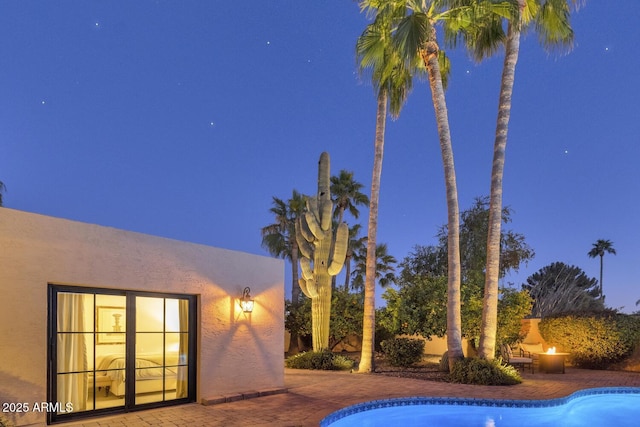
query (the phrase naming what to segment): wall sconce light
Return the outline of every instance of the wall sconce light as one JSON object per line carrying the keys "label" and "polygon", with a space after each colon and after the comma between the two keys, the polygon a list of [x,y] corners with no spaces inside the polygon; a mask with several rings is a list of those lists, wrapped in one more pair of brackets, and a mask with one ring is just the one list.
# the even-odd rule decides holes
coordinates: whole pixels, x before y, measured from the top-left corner
{"label": "wall sconce light", "polygon": [[251,299],[250,293],[250,289],[249,287],[245,287],[243,291],[243,294],[240,303],[243,312],[247,313],[251,313],[253,310],[254,305],[254,301],[255,300]]}

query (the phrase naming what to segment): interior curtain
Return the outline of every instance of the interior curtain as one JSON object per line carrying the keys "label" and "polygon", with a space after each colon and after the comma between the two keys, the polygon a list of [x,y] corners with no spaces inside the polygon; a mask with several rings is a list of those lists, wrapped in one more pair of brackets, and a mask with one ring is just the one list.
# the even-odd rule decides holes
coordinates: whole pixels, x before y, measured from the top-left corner
{"label": "interior curtain", "polygon": [[179,328],[180,332],[179,337],[179,365],[177,375],[176,394],[176,398],[183,398],[188,397],[188,355],[189,333],[188,327],[189,321],[189,300],[183,299],[178,299],[179,311]]}
{"label": "interior curtain", "polygon": [[86,404],[88,396],[87,373],[88,364],[85,337],[86,332],[84,318],[84,294],[58,293],[57,307],[57,400],[60,402],[73,404],[73,412],[86,410]]}

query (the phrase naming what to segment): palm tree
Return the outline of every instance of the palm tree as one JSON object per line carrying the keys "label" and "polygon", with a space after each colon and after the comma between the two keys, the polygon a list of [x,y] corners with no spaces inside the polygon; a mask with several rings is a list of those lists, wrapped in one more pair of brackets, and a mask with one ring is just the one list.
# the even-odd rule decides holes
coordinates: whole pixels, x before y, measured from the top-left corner
{"label": "palm tree", "polygon": [[3,200],[2,193],[5,192],[6,192],[6,187],[2,181],[0,181],[0,207],[3,206]]}
{"label": "palm tree", "polygon": [[295,223],[298,216],[304,213],[306,197],[294,189],[292,192],[292,197],[286,202],[276,197],[273,197],[273,205],[269,210],[275,217],[275,222],[262,228],[261,230],[262,238],[262,246],[267,249],[270,254],[277,257],[289,260],[292,265],[292,293],[291,300],[295,307],[299,302],[301,290],[298,281],[298,247],[295,234]]}
{"label": "palm tree", "polygon": [[[378,284],[383,288],[385,288],[396,282],[395,277],[395,269],[394,265],[397,264],[397,259],[388,253],[388,248],[386,244],[382,243],[376,246],[376,274],[375,278]],[[356,263],[356,267],[353,272],[354,278],[352,283],[352,287],[357,290],[361,290],[364,288],[366,273],[366,257],[359,256],[355,258]]]}
{"label": "palm tree", "polygon": [[[363,339],[360,362],[358,373],[371,373],[374,369],[375,315],[376,253],[377,229],[379,197],[385,137],[386,120],[388,107],[391,118],[397,118],[412,86],[412,77],[391,42],[391,25],[393,21],[385,14],[378,14],[374,22],[368,25],[356,42],[356,53],[361,70],[370,69],[372,82],[377,92],[377,103],[374,148],[374,159],[370,194],[365,271],[364,296]],[[367,2],[362,2],[363,9],[368,9]]]}
{"label": "palm tree", "polygon": [[[531,24],[536,28],[540,42],[546,50],[572,47],[573,33],[569,21],[569,6],[566,0],[517,0],[518,12],[508,21],[506,36],[503,32],[502,19],[494,14],[484,25],[476,27],[477,32],[470,31],[467,35],[467,44],[473,53],[476,60],[481,60],[495,52],[496,48],[504,42],[505,54],[501,81],[491,177],[489,215],[489,230],[487,238],[487,251],[483,313],[478,356],[492,360],[495,354],[497,323],[497,311],[499,288],[501,228],[502,216],[502,185],[508,129],[511,109],[511,102],[515,78],[515,70],[519,54],[520,36],[522,30]],[[579,0],[571,0],[577,6]]]}
{"label": "palm tree", "polygon": [[349,291],[351,272],[351,261],[366,253],[366,246],[367,236],[359,237],[359,234],[362,227],[361,224],[355,224],[349,228],[349,239],[346,256],[345,257],[345,276],[344,289]]}
{"label": "palm tree", "polygon": [[592,245],[592,249],[587,253],[590,258],[600,257],[600,271],[599,292],[599,296],[603,299],[603,258],[606,252],[615,255],[616,255],[616,251],[613,247],[613,243],[609,240],[599,239],[594,243]]}
{"label": "palm tree", "polygon": [[[338,224],[342,223],[344,219],[344,213],[347,209],[354,219],[358,219],[359,213],[357,206],[366,206],[369,202],[368,196],[360,191],[364,185],[353,179],[353,172],[345,170],[341,170],[338,176],[333,176],[330,178],[331,184],[330,190],[335,208],[333,214],[334,218],[337,218]],[[345,286],[348,290],[350,263],[350,254],[348,248],[345,262],[347,266],[347,274],[345,278]],[[332,276],[332,286],[334,289],[337,277]],[[352,230],[350,230],[350,236],[348,244],[351,244],[351,234]]]}
{"label": "palm tree", "polygon": [[338,217],[338,224],[342,223],[345,210],[348,210],[351,215],[357,220],[359,216],[358,206],[366,206],[369,202],[369,198],[359,190],[365,186],[353,179],[353,172],[345,170],[341,170],[338,176],[332,176],[330,189],[335,207],[334,213],[334,217]]}
{"label": "palm tree", "polygon": [[447,343],[450,369],[457,360],[464,358],[462,347],[460,305],[461,301],[460,280],[459,218],[459,211],[454,161],[444,89],[443,74],[441,65],[446,59],[440,50],[436,29],[437,24],[443,27],[445,40],[454,44],[463,30],[469,31],[479,24],[486,24],[487,17],[496,13],[504,14],[506,3],[498,3],[490,1],[474,0],[464,1],[456,0],[369,0],[363,2],[367,8],[390,16],[394,23],[393,37],[395,46],[402,55],[407,66],[412,70],[424,66],[427,71],[435,113],[444,171],[448,217],[447,221],[448,235],[448,280],[447,303]]}

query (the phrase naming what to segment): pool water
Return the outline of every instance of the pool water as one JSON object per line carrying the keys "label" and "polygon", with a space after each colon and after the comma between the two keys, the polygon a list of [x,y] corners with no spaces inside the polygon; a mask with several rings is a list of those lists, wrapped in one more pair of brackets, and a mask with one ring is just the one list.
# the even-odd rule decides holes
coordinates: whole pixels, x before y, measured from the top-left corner
{"label": "pool water", "polygon": [[320,427],[345,427],[349,426],[376,427],[388,427],[400,425],[404,427],[420,426],[441,427],[459,426],[498,427],[503,426],[532,427],[561,426],[568,427],[597,426],[636,427],[640,425],[640,387],[583,389],[565,398],[546,400],[501,400],[415,397],[373,401],[348,407],[331,414],[321,421]]}

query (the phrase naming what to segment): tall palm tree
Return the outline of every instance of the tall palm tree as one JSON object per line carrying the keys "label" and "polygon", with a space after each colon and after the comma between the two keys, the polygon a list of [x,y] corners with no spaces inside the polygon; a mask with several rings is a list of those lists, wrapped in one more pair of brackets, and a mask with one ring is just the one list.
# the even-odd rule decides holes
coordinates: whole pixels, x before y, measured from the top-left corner
{"label": "tall palm tree", "polygon": [[[363,327],[363,340],[358,373],[371,373],[374,369],[375,315],[376,251],[379,197],[385,138],[386,117],[389,111],[392,118],[397,118],[412,86],[412,75],[404,66],[403,62],[391,42],[391,26],[394,22],[385,14],[378,14],[374,22],[368,25],[356,42],[356,53],[361,71],[370,69],[373,86],[377,91],[377,103],[374,145],[374,160],[370,193],[365,270]],[[369,7],[366,1],[361,3],[363,11]]]}
{"label": "tall palm tree", "polygon": [[369,199],[366,194],[362,193],[361,189],[365,186],[352,178],[354,173],[346,170],[341,170],[338,176],[331,176],[331,186],[330,190],[332,195],[335,208],[334,213],[334,217],[338,216],[338,224],[343,223],[344,213],[346,209],[357,220],[359,216],[358,206],[365,206],[369,204]]}
{"label": "tall palm tree", "polygon": [[5,192],[6,192],[6,187],[2,181],[0,181],[0,207],[3,206],[3,200],[2,193]]}
{"label": "tall palm tree", "polygon": [[600,297],[603,298],[603,260],[605,253],[616,255],[616,251],[613,246],[613,243],[609,240],[599,239],[594,243],[592,245],[592,249],[588,252],[588,256],[592,258],[599,256],[600,258],[600,270],[599,293]]}
{"label": "tall palm tree", "polygon": [[369,9],[391,16],[394,22],[393,38],[395,47],[399,50],[409,68],[414,69],[419,66],[426,68],[434,107],[445,177],[448,218],[447,222],[448,234],[447,340],[450,369],[456,361],[464,357],[462,347],[460,306],[461,302],[460,279],[459,220],[459,211],[455,168],[444,89],[443,74],[441,70],[441,63],[445,59],[441,52],[436,30],[436,26],[441,25],[446,41],[454,44],[463,30],[467,31],[480,23],[484,24],[487,20],[486,15],[505,14],[505,4],[491,1],[433,0],[370,0],[364,2]]}
{"label": "tall palm tree", "polygon": [[[388,249],[387,244],[381,243],[376,246],[376,274],[375,278],[378,284],[383,288],[385,288],[395,283],[395,269],[394,265],[397,264],[397,259],[388,253]],[[357,290],[361,290],[364,288],[366,273],[366,257],[357,256],[355,260],[356,262],[356,267],[353,272],[354,278],[352,284],[353,288]]]}
{"label": "tall palm tree", "polygon": [[295,223],[298,217],[304,213],[306,197],[294,189],[292,192],[292,197],[286,202],[276,197],[273,197],[272,206],[269,211],[275,216],[275,222],[262,228],[261,230],[262,240],[262,246],[267,249],[270,254],[277,257],[289,260],[292,265],[292,304],[297,305],[299,301],[301,292],[298,280],[299,275],[298,270],[298,255],[299,251],[295,234]]}
{"label": "tall palm tree", "polygon": [[[507,34],[503,33],[502,18],[497,15],[490,16],[485,24],[475,28],[467,34],[467,44],[478,61],[494,53],[498,46],[504,43],[505,55],[501,81],[495,137],[490,189],[489,220],[485,282],[482,322],[479,346],[479,357],[494,359],[496,344],[498,295],[499,291],[500,257],[503,176],[508,129],[511,109],[511,102],[515,78],[515,71],[518,58],[521,32],[529,26],[533,26],[536,30],[540,41],[545,49],[568,48],[572,47],[573,33],[569,21],[569,6],[566,0],[517,0],[517,13],[513,14],[507,23]],[[578,0],[571,1],[577,5]]]}

